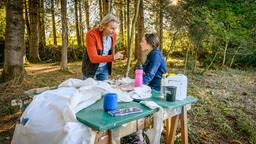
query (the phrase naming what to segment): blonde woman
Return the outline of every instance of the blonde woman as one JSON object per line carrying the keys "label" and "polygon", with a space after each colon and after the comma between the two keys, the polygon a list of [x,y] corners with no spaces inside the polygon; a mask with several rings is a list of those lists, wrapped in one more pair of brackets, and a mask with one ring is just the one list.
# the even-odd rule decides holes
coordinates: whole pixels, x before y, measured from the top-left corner
{"label": "blonde woman", "polygon": [[111,74],[112,68],[112,63],[115,59],[116,60],[124,58],[122,52],[119,52],[115,53],[116,39],[116,35],[115,31],[119,26],[119,21],[116,16],[115,16],[111,14],[107,14],[102,20],[99,25],[99,26],[87,32],[86,37],[86,48],[82,64],[82,67],[83,79],[85,79],[89,77],[95,78],[102,81],[107,80],[109,75]]}

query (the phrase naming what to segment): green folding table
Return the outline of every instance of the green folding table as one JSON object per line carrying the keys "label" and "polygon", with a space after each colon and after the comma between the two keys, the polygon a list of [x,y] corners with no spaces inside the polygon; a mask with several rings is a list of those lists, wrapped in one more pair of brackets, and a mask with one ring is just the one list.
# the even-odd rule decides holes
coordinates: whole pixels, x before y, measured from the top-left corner
{"label": "green folding table", "polygon": [[[95,103],[87,108],[83,109],[76,114],[77,120],[101,134],[98,138],[100,139],[107,135],[107,140],[103,139],[104,140],[99,140],[94,143],[99,144],[111,143],[109,130],[121,130],[118,128],[125,124],[130,125],[125,129],[132,127],[136,124],[136,128],[132,130],[138,130],[138,126],[139,124],[147,122],[146,118],[152,118],[152,114],[158,111],[158,109],[151,109],[137,102],[133,102],[125,103],[124,102],[118,103],[118,108],[137,107],[142,109],[141,113],[132,114],[124,116],[117,117],[113,117],[103,110],[103,99],[101,99]],[[181,101],[169,102],[165,101],[165,99],[160,98],[160,92],[152,90],[152,97],[146,100],[153,101],[163,108],[171,110],[174,109],[181,109],[181,113],[179,115],[171,116],[171,118],[167,119],[166,125],[167,129],[167,143],[174,143],[175,136],[177,127],[177,123],[180,117],[181,123],[181,129],[182,143],[186,144],[188,143],[187,120],[187,110],[190,109],[191,104],[198,100],[193,97],[189,96],[185,99]],[[32,91],[27,91],[24,93],[32,97],[35,95]]]}
{"label": "green folding table", "polygon": [[[140,113],[123,116],[117,117],[113,117],[103,110],[103,100],[101,99],[94,104],[76,113],[77,120],[89,127],[99,132],[102,132],[113,129],[118,129],[121,125],[130,123],[145,117],[149,116],[158,111],[158,109],[156,109],[152,110],[141,104],[137,102],[122,103],[118,103],[118,108],[137,107],[141,108],[144,111]],[[165,109],[175,109],[179,108],[181,109],[181,113],[179,115],[171,116],[173,118],[167,119],[167,142],[170,143],[174,143],[175,136],[177,127],[177,123],[179,116],[181,121],[182,138],[182,142],[186,144],[188,140],[187,129],[187,107],[191,105],[191,103],[198,101],[193,97],[189,96],[185,99],[180,101],[170,102],[164,100],[164,99],[160,98],[160,93],[156,91],[152,90],[152,97],[148,99],[145,100],[148,100],[153,101]],[[111,140],[108,141],[111,142]]]}
{"label": "green folding table", "polygon": [[123,103],[125,102],[118,103],[118,108],[138,107],[138,108],[142,109],[142,112],[128,115],[122,116],[118,116],[114,117],[104,111],[103,106],[103,99],[101,99],[92,105],[76,113],[77,120],[89,127],[97,131],[104,131],[110,129],[112,129],[121,125],[150,115],[156,112],[159,109],[150,109],[145,106],[140,104],[140,103],[135,102]]}
{"label": "green folding table", "polygon": [[191,110],[191,104],[197,101],[197,99],[191,96],[187,96],[184,100],[177,100],[174,102],[169,102],[162,98],[160,98],[160,93],[157,91],[152,90],[152,97],[147,100],[149,100],[153,101],[163,108],[167,110],[175,110],[179,109],[182,111],[179,113],[174,115],[170,115],[165,121],[166,129],[166,140],[167,144],[174,144],[176,133],[177,128],[178,124],[178,120],[182,121],[181,122],[180,124],[181,128],[181,143],[184,144],[188,144],[188,137],[187,118],[187,112],[190,108]]}

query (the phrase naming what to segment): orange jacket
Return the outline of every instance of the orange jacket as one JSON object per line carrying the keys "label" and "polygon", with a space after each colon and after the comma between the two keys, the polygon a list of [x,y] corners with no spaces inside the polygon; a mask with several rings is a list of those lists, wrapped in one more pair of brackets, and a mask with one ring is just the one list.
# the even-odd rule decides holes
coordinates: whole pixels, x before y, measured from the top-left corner
{"label": "orange jacket", "polygon": [[90,62],[94,64],[106,62],[112,62],[114,59],[115,52],[116,38],[116,33],[115,33],[111,36],[113,40],[112,43],[112,55],[108,55],[104,56],[99,55],[97,51],[99,50],[103,50],[103,38],[102,33],[99,28],[94,28],[87,32],[86,37],[86,48],[89,58]]}

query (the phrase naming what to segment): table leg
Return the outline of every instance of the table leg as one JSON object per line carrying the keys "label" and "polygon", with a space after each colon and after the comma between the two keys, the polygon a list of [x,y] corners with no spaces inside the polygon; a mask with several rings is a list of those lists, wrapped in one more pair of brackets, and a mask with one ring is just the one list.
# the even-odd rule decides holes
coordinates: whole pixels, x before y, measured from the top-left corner
{"label": "table leg", "polygon": [[171,128],[171,118],[167,118],[165,121],[166,133],[166,141],[168,142]]}
{"label": "table leg", "polygon": [[183,106],[182,108],[182,112],[180,116],[181,116],[181,134],[182,144],[188,144],[188,135],[187,120],[187,111],[186,106]]}
{"label": "table leg", "polygon": [[167,144],[174,144],[176,133],[178,121],[179,116],[177,115],[176,115],[172,117],[171,120],[171,125],[170,132],[168,136],[168,139]]}
{"label": "table leg", "polygon": [[109,136],[109,132],[107,131],[103,132],[97,132],[95,139],[95,143],[93,144],[109,144],[111,140],[111,137]]}
{"label": "table leg", "polygon": [[108,130],[109,142],[109,144],[112,144],[112,134],[111,130]]}
{"label": "table leg", "polygon": [[118,131],[108,130],[111,131],[111,135],[109,132],[109,136],[112,142],[110,143],[115,144],[120,144],[121,142],[121,137],[122,137],[124,136],[119,134],[121,133]]}

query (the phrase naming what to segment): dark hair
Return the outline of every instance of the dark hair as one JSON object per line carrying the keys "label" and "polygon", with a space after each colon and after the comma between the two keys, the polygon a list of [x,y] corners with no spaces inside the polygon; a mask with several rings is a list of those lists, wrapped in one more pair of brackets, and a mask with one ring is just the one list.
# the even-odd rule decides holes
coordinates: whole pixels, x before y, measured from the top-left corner
{"label": "dark hair", "polygon": [[149,33],[151,34],[145,34],[145,39],[149,45],[150,44],[152,47],[153,48],[158,48],[159,46],[159,39],[157,35],[153,33]]}

